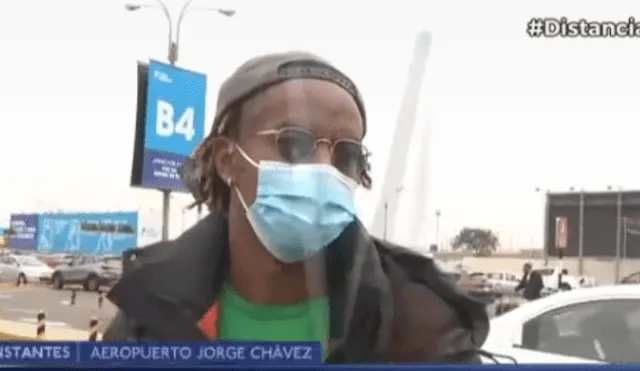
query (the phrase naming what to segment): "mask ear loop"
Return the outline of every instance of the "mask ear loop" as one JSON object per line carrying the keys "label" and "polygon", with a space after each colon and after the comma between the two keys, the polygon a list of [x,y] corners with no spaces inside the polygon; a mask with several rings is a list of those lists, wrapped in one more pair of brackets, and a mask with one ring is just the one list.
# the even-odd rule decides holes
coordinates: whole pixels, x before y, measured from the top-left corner
{"label": "mask ear loop", "polygon": [[248,211],[248,206],[244,199],[244,198],[239,189],[231,179],[230,177],[228,180],[228,184],[230,188],[233,188],[238,197],[239,201],[247,213]]}
{"label": "mask ear loop", "polygon": [[235,143],[234,148],[238,150],[238,151],[245,160],[256,168],[259,168],[259,164],[254,160],[237,144],[236,145]]}
{"label": "mask ear loop", "polygon": [[[241,204],[247,213],[249,208],[243,196],[236,185],[231,176],[227,177],[227,183],[230,188],[233,188],[237,195]],[[244,150],[236,143],[233,148],[238,150],[238,151],[245,160],[256,168],[259,168],[259,165],[244,152]]]}

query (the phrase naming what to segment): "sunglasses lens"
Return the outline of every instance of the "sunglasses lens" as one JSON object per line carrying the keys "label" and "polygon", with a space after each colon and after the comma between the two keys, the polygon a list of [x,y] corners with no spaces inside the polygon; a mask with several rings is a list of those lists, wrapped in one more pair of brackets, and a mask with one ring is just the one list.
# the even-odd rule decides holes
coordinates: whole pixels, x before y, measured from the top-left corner
{"label": "sunglasses lens", "polygon": [[308,162],[313,156],[316,140],[313,133],[297,129],[282,129],[277,136],[277,144],[279,153],[287,162],[294,163],[299,163]]}
{"label": "sunglasses lens", "polygon": [[352,178],[357,179],[366,168],[366,154],[368,153],[365,147],[359,143],[351,141],[342,140],[334,143],[332,163],[335,167],[344,174]]}

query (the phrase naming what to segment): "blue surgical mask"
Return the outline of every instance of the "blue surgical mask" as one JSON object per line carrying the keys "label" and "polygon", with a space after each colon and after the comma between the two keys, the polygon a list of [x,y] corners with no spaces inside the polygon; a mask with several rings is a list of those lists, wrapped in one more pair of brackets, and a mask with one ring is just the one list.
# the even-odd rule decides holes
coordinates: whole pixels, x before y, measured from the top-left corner
{"label": "blue surgical mask", "polygon": [[276,258],[285,263],[292,263],[306,260],[321,251],[337,238],[349,224],[354,221],[356,213],[354,199],[354,194],[357,183],[341,173],[331,165],[323,164],[293,164],[271,161],[262,161],[258,164],[247,155],[240,147],[236,147],[243,157],[258,169],[258,182],[255,202],[248,206],[236,186],[235,190],[246,211],[247,218],[255,233],[266,249]]}

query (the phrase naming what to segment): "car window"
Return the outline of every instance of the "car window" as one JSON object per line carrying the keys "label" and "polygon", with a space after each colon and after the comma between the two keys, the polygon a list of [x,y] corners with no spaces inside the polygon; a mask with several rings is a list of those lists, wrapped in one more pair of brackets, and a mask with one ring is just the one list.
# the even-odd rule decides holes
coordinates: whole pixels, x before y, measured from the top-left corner
{"label": "car window", "polygon": [[507,276],[507,280],[510,281],[518,281],[518,279],[516,275],[512,274],[508,274]]}
{"label": "car window", "polygon": [[502,274],[500,273],[489,273],[485,276],[489,279],[500,280],[502,279]]}
{"label": "car window", "polygon": [[640,298],[620,300],[602,300],[568,306],[548,312],[528,321],[523,325],[522,340],[522,348],[569,356],[578,357],[611,363],[640,363]]}

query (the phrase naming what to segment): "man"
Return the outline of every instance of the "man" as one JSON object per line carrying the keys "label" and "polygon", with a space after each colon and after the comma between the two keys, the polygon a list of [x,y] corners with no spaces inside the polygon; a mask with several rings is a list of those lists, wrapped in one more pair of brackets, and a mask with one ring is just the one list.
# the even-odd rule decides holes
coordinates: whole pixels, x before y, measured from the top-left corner
{"label": "man", "polygon": [[523,297],[528,300],[533,300],[537,299],[541,297],[541,292],[544,287],[543,281],[541,276],[539,272],[532,270],[532,263],[526,263],[523,267],[523,276],[518,285],[516,286],[515,291],[517,292],[524,289],[523,293]]}
{"label": "man", "polygon": [[211,134],[195,152],[183,175],[198,202],[208,205],[211,214],[175,240],[152,245],[138,251],[134,266],[110,292],[109,297],[121,310],[103,336],[107,340],[203,340],[322,341],[327,363],[380,362],[478,362],[477,354],[488,333],[488,321],[484,305],[459,292],[434,266],[433,260],[370,236],[356,217],[353,195],[356,186],[371,186],[366,148],[361,143],[367,129],[365,110],[359,91],[350,79],[326,61],[309,53],[290,52],[259,57],[246,62],[221,87]]}

